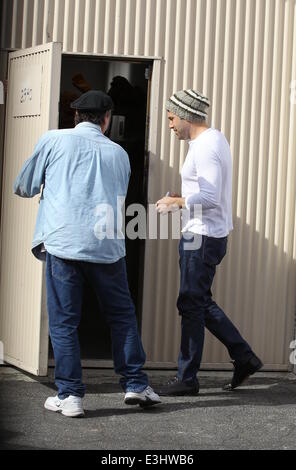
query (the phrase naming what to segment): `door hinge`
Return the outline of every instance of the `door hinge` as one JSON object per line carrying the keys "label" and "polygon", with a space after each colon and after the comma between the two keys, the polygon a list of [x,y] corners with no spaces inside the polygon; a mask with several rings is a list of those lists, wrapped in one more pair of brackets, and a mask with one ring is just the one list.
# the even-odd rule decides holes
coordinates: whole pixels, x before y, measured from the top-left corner
{"label": "door hinge", "polygon": [[150,66],[148,67],[146,67],[145,70],[145,79],[147,80],[151,80],[152,72],[152,67]]}

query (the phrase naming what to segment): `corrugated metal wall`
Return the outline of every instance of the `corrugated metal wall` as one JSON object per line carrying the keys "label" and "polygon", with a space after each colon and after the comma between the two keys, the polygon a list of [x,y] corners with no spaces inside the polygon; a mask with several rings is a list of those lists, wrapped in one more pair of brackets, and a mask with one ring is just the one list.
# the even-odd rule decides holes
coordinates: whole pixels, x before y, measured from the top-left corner
{"label": "corrugated metal wall", "polygon": [[[230,141],[233,157],[233,202],[235,230],[230,239],[228,255],[219,270],[214,290],[217,299],[266,363],[280,368],[288,364],[289,344],[293,336],[295,304],[295,269],[296,247],[295,212],[296,177],[296,106],[291,85],[296,78],[296,0],[13,0],[2,0],[2,47],[22,48],[51,41],[62,41],[65,52],[80,53],[139,55],[163,57],[159,90],[152,90],[158,101],[158,134],[151,153],[149,196],[150,201],[157,199],[169,189],[179,190],[179,172],[186,154],[186,144],[178,142],[168,131],[166,114],[163,108],[164,100],[174,91],[188,87],[199,89],[210,98],[212,105],[210,120],[212,126],[220,128]],[[143,322],[143,337],[149,360],[170,362],[176,360],[179,344],[179,325],[175,304],[178,288],[177,242],[148,241],[146,252]],[[229,361],[226,352],[216,341],[208,338],[203,359],[205,363],[221,363]]]}
{"label": "corrugated metal wall", "polygon": [[[0,106],[0,175],[2,175],[3,167],[3,146],[4,142],[5,122],[5,106],[1,105]],[[4,81],[7,76],[7,71],[8,53],[5,51],[0,51],[0,79],[4,84]],[[0,177],[0,201],[1,203],[2,185],[2,180]],[[1,204],[0,206],[0,220],[1,218]]]}

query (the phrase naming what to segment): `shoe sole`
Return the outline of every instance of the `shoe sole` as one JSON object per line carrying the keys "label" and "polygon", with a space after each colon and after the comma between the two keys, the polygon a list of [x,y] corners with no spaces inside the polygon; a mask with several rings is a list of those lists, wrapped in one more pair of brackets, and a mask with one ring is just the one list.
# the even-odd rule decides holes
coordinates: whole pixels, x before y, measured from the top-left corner
{"label": "shoe sole", "polygon": [[67,411],[47,405],[45,406],[44,404],[44,408],[50,411],[57,412],[63,414],[64,416],[71,417],[81,417],[85,415],[84,411],[80,412],[71,412]]}
{"label": "shoe sole", "polygon": [[181,392],[160,392],[159,390],[158,395],[161,396],[197,396],[199,393],[199,391],[191,391],[185,392],[187,391]]}
{"label": "shoe sole", "polygon": [[161,396],[195,396],[199,394],[199,388],[191,387],[187,387],[187,390],[186,388],[182,390],[169,390],[165,391],[164,389],[157,390],[158,395]]}
{"label": "shoe sole", "polygon": [[139,405],[142,407],[147,407],[159,404],[162,402],[160,401],[156,401],[148,400],[144,401],[138,398],[134,397],[128,397],[130,398],[126,398],[124,401],[126,405],[130,405],[132,406]]}
{"label": "shoe sole", "polygon": [[248,380],[249,377],[257,372],[262,368],[264,364],[261,362],[253,372],[252,372],[244,378],[244,380],[234,387],[233,388],[231,384],[227,384],[227,385],[223,387],[223,390],[230,391],[234,390],[239,387]]}

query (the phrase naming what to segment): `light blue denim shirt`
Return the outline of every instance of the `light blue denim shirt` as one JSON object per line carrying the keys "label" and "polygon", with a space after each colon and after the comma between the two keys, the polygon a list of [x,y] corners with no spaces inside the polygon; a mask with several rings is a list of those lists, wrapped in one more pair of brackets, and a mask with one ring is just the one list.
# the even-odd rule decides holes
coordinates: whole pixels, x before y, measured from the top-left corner
{"label": "light blue denim shirt", "polygon": [[14,184],[14,193],[22,197],[32,197],[40,193],[41,184],[43,187],[32,246],[33,254],[40,259],[45,259],[45,255],[42,251],[43,244],[47,252],[60,258],[100,263],[113,263],[125,256],[125,243],[122,227],[122,205],[127,192],[130,173],[130,167],[128,155],[120,146],[103,135],[99,126],[84,121],[72,129],[54,130],[46,132],[39,140],[32,155],[25,163]]}

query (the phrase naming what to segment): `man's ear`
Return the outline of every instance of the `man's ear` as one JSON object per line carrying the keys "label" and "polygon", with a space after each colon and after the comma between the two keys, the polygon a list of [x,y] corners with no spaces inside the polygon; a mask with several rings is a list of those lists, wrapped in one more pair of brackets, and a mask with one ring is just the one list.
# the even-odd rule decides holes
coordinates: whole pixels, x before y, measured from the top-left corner
{"label": "man's ear", "polygon": [[111,111],[107,111],[104,117],[104,122],[102,128],[103,126],[103,133],[105,133],[108,129],[110,124],[111,118]]}

